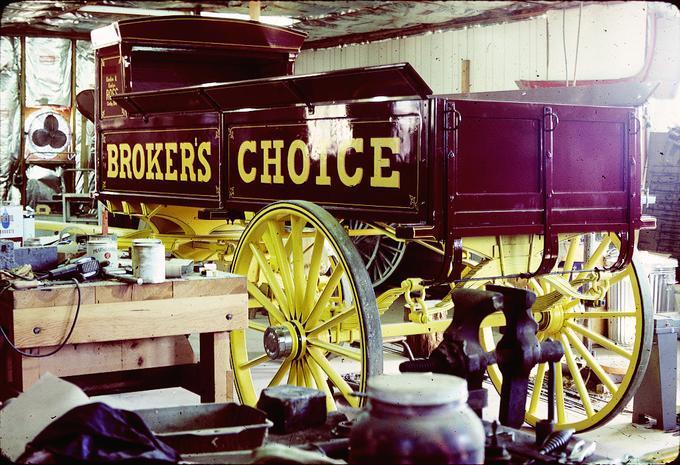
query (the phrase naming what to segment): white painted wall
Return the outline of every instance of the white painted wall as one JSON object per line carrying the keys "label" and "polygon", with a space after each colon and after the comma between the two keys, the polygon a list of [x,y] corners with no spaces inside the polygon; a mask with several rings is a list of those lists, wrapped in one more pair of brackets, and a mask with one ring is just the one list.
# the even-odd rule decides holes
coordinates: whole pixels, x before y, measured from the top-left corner
{"label": "white painted wall", "polygon": [[[521,21],[440,32],[363,44],[301,52],[296,64],[296,73],[300,74],[363,66],[404,62],[409,62],[428,83],[435,93],[452,93],[460,91],[461,59],[471,59],[471,88],[472,92],[516,89],[515,81],[519,79],[565,79],[565,68],[563,38],[563,11],[550,11],[546,15]],[[646,20],[647,7],[645,2],[631,2],[622,4],[601,4],[584,6],[582,12],[578,59],[577,79],[611,79],[624,77],[637,73],[643,65],[645,48]],[[565,12],[566,53],[569,79],[573,78],[579,11],[577,7]]]}

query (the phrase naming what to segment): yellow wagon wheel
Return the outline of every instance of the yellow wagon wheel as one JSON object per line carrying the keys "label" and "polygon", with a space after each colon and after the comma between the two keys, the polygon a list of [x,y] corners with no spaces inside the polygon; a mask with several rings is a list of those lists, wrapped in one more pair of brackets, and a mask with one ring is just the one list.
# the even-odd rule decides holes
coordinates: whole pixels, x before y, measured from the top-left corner
{"label": "yellow wagon wheel", "polygon": [[[632,263],[621,271],[613,273],[589,274],[589,270],[611,261],[618,253],[620,244],[615,234],[604,234],[599,244],[593,244],[594,252],[583,260],[584,235],[575,235],[561,243],[559,265],[555,270],[565,273],[539,276],[526,282],[504,282],[499,284],[521,286],[530,289],[538,296],[533,308],[534,316],[539,324],[538,340],[549,338],[562,342],[565,354],[556,373],[555,403],[557,424],[559,429],[572,428],[581,431],[592,429],[607,422],[621,411],[630,401],[641,382],[648,363],[652,340],[652,312],[649,285],[638,260],[634,257]],[[533,373],[533,387],[528,394],[526,421],[534,426],[539,419],[547,418],[547,406],[539,400],[547,398],[548,367],[546,363],[538,366]],[[505,323],[503,314],[493,314],[486,318],[479,333],[484,350],[493,349],[500,336],[498,331]],[[495,365],[489,368],[489,376],[499,392],[502,376]]]}
{"label": "yellow wagon wheel", "polygon": [[234,253],[232,272],[248,276],[249,300],[267,313],[262,317],[251,314],[248,329],[231,333],[231,358],[237,393],[242,403],[255,406],[261,388],[281,384],[289,384],[320,389],[326,393],[328,409],[335,410],[334,390],[338,390],[349,405],[359,406],[360,398],[354,395],[354,388],[364,393],[368,377],[382,373],[382,354],[380,321],[372,285],[361,258],[343,228],[327,211],[315,204],[303,201],[276,202],[262,209],[247,226]]}

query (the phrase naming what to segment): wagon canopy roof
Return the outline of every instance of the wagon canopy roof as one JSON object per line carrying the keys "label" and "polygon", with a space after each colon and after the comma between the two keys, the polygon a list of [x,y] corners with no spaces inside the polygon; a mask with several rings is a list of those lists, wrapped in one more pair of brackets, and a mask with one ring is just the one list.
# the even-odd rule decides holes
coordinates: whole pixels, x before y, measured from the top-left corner
{"label": "wagon canopy roof", "polygon": [[144,46],[205,48],[231,50],[258,51],[286,53],[298,53],[306,37],[306,33],[287,28],[269,25],[254,21],[219,18],[209,18],[197,16],[164,16],[160,17],[146,17],[120,21],[105,27],[96,29],[91,32],[93,47],[97,49],[116,44],[124,44]]}
{"label": "wagon canopy roof", "polygon": [[432,90],[409,63],[402,63],[303,75],[275,77],[214,84],[207,84],[171,89],[116,94],[113,99],[131,115],[144,115],[156,113],[195,111],[226,111],[249,108],[268,108],[303,104],[308,105],[382,97],[388,98],[405,97],[417,97],[423,99],[432,94]]}

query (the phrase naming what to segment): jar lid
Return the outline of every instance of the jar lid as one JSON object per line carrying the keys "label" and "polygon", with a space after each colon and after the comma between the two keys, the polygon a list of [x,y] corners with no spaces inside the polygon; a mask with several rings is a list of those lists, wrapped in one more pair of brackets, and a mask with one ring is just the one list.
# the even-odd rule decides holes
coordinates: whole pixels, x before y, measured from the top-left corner
{"label": "jar lid", "polygon": [[438,405],[456,402],[464,402],[468,399],[467,383],[464,379],[450,375],[430,373],[404,373],[392,375],[379,375],[368,380],[368,397],[382,402],[399,405],[425,406],[432,405]]}
{"label": "jar lid", "polygon": [[134,239],[132,242],[133,246],[148,246],[157,245],[162,243],[160,239],[148,238],[141,238],[139,239]]}

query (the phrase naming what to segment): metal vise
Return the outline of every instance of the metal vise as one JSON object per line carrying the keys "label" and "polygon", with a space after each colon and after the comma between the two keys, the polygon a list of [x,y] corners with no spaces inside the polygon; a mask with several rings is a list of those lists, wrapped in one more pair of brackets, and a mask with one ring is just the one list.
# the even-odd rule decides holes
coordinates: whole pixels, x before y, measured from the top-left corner
{"label": "metal vise", "polygon": [[[536,335],[538,326],[530,310],[536,296],[530,291],[499,286],[487,286],[487,291],[464,289],[455,290],[452,295],[455,306],[452,322],[444,333],[443,340],[427,359],[403,362],[400,366],[400,371],[445,373],[466,378],[468,385],[470,406],[481,416],[482,410],[486,403],[486,391],[482,386],[484,373],[489,365],[497,363],[503,376],[499,419],[503,425],[519,428],[524,420],[530,370],[538,363],[559,361],[564,353],[560,342],[549,340],[539,343]],[[507,324],[495,351],[485,352],[479,343],[479,332],[482,321],[489,315],[502,309]]]}

